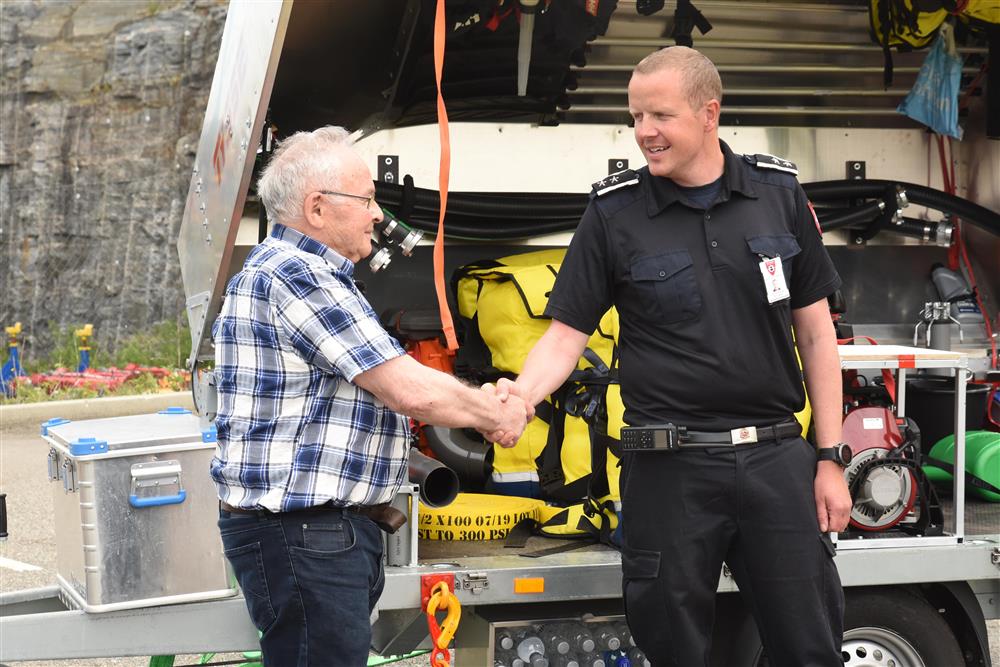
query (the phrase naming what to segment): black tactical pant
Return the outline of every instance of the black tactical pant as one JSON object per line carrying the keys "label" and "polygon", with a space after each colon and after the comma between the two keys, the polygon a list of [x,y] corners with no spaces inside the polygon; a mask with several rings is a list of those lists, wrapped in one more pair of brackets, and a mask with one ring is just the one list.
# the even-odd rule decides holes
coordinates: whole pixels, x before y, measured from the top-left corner
{"label": "black tactical pant", "polygon": [[625,454],[621,479],[624,545],[622,550],[623,590],[628,623],[636,641],[655,666],[699,667],[708,665],[716,592],[723,561],[728,564],[745,602],[755,618],[770,664],[776,667],[841,667],[844,595],[836,568],[817,525],[813,488],[816,463],[815,449],[800,437],[748,445]]}

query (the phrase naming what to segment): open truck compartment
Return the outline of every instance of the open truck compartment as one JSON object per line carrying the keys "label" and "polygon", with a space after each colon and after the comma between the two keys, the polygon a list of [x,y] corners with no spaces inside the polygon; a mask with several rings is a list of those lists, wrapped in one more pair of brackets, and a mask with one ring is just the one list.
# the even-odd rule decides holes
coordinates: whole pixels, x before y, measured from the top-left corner
{"label": "open truck compartment", "polygon": [[[935,136],[894,110],[917,78],[925,51],[893,52],[893,81],[885,86],[883,50],[870,41],[867,3],[845,0],[829,3],[697,1],[710,32],[692,24],[692,42],[718,65],[725,86],[720,136],[736,153],[769,154],[794,163],[807,190],[814,187],[821,221],[839,221],[823,238],[844,281],[842,322],[852,335],[876,338],[884,350],[842,350],[842,367],[874,378],[889,370],[907,397],[907,377],[935,372],[952,391],[935,409],[935,419],[965,433],[966,371],[982,379],[990,367],[988,329],[974,314],[949,322],[927,319],[926,303],[936,301],[930,276],[933,265],[947,262],[957,214],[981,293],[995,306],[1000,289],[1000,144],[991,139],[985,94],[970,97],[963,141],[952,144],[959,202],[923,192],[945,189]],[[440,177],[433,42],[433,0],[352,1],[260,0],[231,4],[178,240],[191,331],[196,405],[204,418],[214,412],[209,374],[200,371],[213,357],[210,332],[227,281],[265,230],[253,185],[273,138],[330,124],[361,131],[356,147],[376,176],[379,202],[431,236]],[[651,51],[674,43],[679,23],[674,4],[644,16],[656,2],[554,0],[535,16],[527,77],[517,75],[520,22],[511,2],[447,2],[443,88],[450,124],[451,164],[444,275],[470,263],[567,244],[592,183],[615,171],[644,164],[629,127],[625,90],[633,65]],[[492,664],[505,631],[555,619],[594,630],[622,619],[620,554],[600,544],[524,558],[568,541],[531,537],[523,550],[506,549],[502,541],[420,541],[412,534],[386,572],[386,585],[373,631],[373,650],[390,655],[426,645],[427,627],[420,603],[424,576],[449,574],[466,613],[455,639],[460,666]],[[840,540],[837,564],[851,604],[891,603],[902,589],[937,609],[971,664],[989,664],[983,619],[999,617],[997,506],[966,498],[964,483],[943,498],[943,528],[935,535],[885,532]],[[88,613],[61,588],[3,594],[1,660],[252,650],[257,640],[241,597]],[[431,245],[428,239],[377,272],[361,261],[356,275],[378,313],[436,309]],[[720,574],[717,664],[758,665],[760,643],[730,575]],[[972,39],[961,47],[964,82],[978,76],[991,54],[988,42]],[[921,324],[949,343],[945,351],[914,349],[914,331]],[[882,634],[849,634],[852,650],[895,647]],[[909,202],[898,184],[912,184],[922,203]],[[184,486],[212,487],[207,475],[196,482],[185,471]],[[923,630],[889,625],[905,638]],[[961,468],[964,440],[958,437],[955,464]]]}

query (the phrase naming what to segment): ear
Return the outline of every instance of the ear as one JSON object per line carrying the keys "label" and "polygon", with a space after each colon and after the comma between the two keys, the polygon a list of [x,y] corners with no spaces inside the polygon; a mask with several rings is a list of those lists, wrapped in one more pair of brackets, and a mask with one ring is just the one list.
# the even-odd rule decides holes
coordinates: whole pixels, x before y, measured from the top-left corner
{"label": "ear", "polygon": [[721,106],[719,101],[715,99],[711,99],[704,107],[706,111],[705,130],[706,132],[710,132],[718,128],[719,124],[719,119],[721,110]]}
{"label": "ear", "polygon": [[303,202],[303,207],[302,214],[308,226],[318,229],[320,229],[325,225],[322,216],[329,204],[319,192],[310,192]]}

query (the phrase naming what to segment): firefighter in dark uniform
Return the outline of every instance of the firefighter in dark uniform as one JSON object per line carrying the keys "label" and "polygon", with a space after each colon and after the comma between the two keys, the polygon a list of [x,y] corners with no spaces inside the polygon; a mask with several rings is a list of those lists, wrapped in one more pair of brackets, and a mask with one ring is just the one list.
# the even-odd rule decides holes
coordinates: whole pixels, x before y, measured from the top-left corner
{"label": "firefighter in dark uniform", "polygon": [[[827,300],[841,282],[822,244],[818,225],[790,162],[767,155],[736,156],[717,136],[722,86],[716,69],[704,55],[684,47],[670,47],[650,55],[636,67],[629,85],[629,108],[647,167],[610,176],[595,184],[591,200],[570,246],[549,301],[550,328],[530,354],[517,383],[501,382],[498,391],[519,394],[532,406],[559,387],[575,366],[602,314],[614,304],[620,312],[620,376],[627,428],[622,434],[623,590],[628,621],[635,640],[655,665],[708,665],[715,596],[722,563],[727,563],[759,629],[771,666],[840,666],[844,597],[826,532],[846,529],[851,502],[840,461],[840,367]],[[818,450],[804,440],[792,415],[804,406],[803,371],[812,406]]]}

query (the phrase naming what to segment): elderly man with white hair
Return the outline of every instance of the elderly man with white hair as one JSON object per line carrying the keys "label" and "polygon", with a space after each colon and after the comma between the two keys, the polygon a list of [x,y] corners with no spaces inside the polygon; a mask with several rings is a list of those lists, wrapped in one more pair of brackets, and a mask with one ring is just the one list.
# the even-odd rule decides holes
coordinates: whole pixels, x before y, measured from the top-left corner
{"label": "elderly man with white hair", "polygon": [[219,399],[217,452],[210,469],[220,497],[220,533],[254,623],[260,632],[265,665],[365,665],[370,645],[369,615],[384,585],[380,524],[391,522],[388,505],[406,476],[410,434],[407,416],[442,426],[473,427],[493,435],[502,444],[513,445],[526,424],[525,406],[516,396],[504,401],[414,361],[385,330],[353,280],[354,263],[370,254],[373,225],[382,219],[370,172],[351,145],[351,135],[340,127],[324,127],[308,133],[300,132],[283,141],[260,177],[258,192],[273,224],[271,235],[251,251],[241,271],[228,284],[222,309],[213,329]]}

